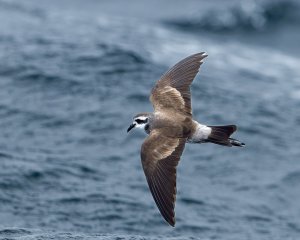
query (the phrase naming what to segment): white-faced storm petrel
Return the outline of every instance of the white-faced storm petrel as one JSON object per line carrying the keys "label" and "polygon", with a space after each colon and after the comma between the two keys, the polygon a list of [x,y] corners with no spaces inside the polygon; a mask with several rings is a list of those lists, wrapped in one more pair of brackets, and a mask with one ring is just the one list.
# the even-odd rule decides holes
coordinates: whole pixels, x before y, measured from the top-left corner
{"label": "white-faced storm petrel", "polygon": [[203,52],[189,56],[182,60],[166,72],[158,81],[152,90],[150,98],[154,108],[154,113],[139,113],[133,118],[133,122],[129,127],[127,132],[134,128],[143,128],[149,136],[145,140],[141,148],[141,159],[143,168],[151,193],[160,212],[164,218],[171,226],[175,226],[175,212],[174,212],[176,196],[176,169],[186,143],[213,143],[229,147],[234,146],[243,147],[245,144],[235,139],[230,137],[237,129],[236,125],[216,126],[208,126],[201,124],[192,118],[190,85],[198,72],[204,58],[208,56]]}

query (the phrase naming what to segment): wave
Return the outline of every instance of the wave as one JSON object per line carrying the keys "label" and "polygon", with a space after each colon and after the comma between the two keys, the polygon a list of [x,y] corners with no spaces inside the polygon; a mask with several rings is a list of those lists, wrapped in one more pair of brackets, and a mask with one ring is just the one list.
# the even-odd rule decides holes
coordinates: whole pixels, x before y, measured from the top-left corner
{"label": "wave", "polygon": [[5,236],[18,235],[24,235],[31,234],[32,232],[28,230],[21,228],[3,228],[5,229],[0,229],[0,236],[7,235]]}
{"label": "wave", "polygon": [[0,8],[1,8],[8,11],[17,12],[27,14],[34,17],[41,18],[45,18],[46,16],[46,12],[41,9],[42,8],[34,7],[28,7],[25,5],[12,1],[4,0],[0,0]]}
{"label": "wave", "polygon": [[270,30],[280,24],[299,24],[299,15],[298,13],[300,9],[299,4],[293,1],[273,1],[267,2],[245,1],[238,5],[212,9],[199,16],[194,16],[190,18],[169,20],[165,22],[169,25],[174,26],[182,30],[194,31],[223,32],[243,31],[244,32],[250,31],[251,32]]}
{"label": "wave", "polygon": [[[44,231],[37,229],[33,229],[11,228],[5,229],[0,229],[0,237],[3,237],[5,239],[15,239],[15,238],[19,239],[37,240],[37,239],[41,240],[54,239],[81,239],[114,240],[118,240],[122,239],[127,240],[142,240],[146,239],[153,240],[163,239],[170,240],[190,240],[195,239],[194,237],[184,236],[185,237],[179,236],[172,237],[170,236],[150,236],[134,235],[104,233],[94,233],[90,234],[78,232],[75,233],[71,232],[64,232]],[[116,216],[111,216],[114,217]]]}

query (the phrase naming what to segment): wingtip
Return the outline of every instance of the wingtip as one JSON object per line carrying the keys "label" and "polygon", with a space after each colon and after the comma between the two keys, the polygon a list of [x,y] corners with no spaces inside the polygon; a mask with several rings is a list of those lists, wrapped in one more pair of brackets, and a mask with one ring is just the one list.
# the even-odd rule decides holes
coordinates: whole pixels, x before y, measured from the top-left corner
{"label": "wingtip", "polygon": [[176,219],[175,220],[175,215],[174,213],[173,217],[169,218],[166,218],[164,217],[166,221],[170,226],[175,227]]}
{"label": "wingtip", "polygon": [[200,53],[196,53],[190,56],[191,57],[201,57],[201,59],[202,59],[208,56],[209,55],[205,52],[198,52]]}
{"label": "wingtip", "polygon": [[163,217],[166,223],[172,227],[175,227],[176,219],[175,220],[175,215],[172,217],[166,216],[162,214]]}
{"label": "wingtip", "polygon": [[176,223],[175,218],[174,218],[169,221],[168,222],[171,227],[175,228],[175,221]]}
{"label": "wingtip", "polygon": [[205,52],[202,52],[200,53],[203,58],[207,57],[209,55]]}
{"label": "wingtip", "polygon": [[204,58],[205,58],[209,55],[205,52],[201,52],[196,54],[199,58],[200,62],[201,65],[203,62]]}

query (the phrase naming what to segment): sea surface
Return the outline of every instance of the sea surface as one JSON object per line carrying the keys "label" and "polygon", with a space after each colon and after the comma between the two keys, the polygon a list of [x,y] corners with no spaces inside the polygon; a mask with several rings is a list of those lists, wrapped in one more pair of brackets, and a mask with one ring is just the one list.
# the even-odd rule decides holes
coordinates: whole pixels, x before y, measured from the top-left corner
{"label": "sea surface", "polygon": [[[217,240],[300,240],[300,5],[299,1],[284,0],[254,1],[221,0],[203,1],[190,0],[186,1],[100,0],[0,0],[0,239],[21,239],[32,240],[55,239],[97,239],[118,240],[151,239],[187,240],[192,239]],[[234,137],[246,143],[246,148],[228,148],[211,144],[187,145],[178,168],[176,214],[176,228],[171,228],[161,217],[148,189],[140,161],[140,150],[145,134],[139,131],[125,132],[137,112],[152,111],[149,94],[156,81],[171,66],[188,55],[203,51],[209,54],[192,86],[192,100],[194,118],[203,123],[213,125],[236,124],[239,128]]]}

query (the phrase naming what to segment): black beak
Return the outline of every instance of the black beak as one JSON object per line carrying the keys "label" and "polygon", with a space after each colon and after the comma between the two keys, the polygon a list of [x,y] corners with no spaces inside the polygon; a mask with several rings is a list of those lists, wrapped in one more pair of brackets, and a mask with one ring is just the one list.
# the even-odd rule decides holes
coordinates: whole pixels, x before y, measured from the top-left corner
{"label": "black beak", "polygon": [[134,125],[136,124],[131,124],[127,130],[127,133],[136,126]]}

